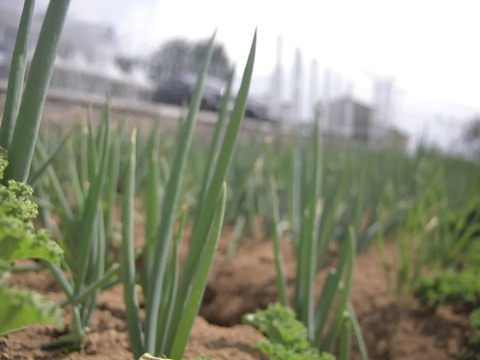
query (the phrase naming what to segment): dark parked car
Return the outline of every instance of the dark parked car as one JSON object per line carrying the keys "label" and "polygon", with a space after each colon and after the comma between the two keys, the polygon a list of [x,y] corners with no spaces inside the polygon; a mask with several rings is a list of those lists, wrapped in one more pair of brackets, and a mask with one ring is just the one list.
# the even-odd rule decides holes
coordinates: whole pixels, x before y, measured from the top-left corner
{"label": "dark parked car", "polygon": [[[152,99],[155,102],[177,105],[182,105],[184,101],[189,102],[192,98],[196,83],[197,83],[197,76],[189,74],[185,74],[179,76],[173,77],[167,80],[160,82],[157,89],[154,93]],[[225,87],[223,83],[211,78],[207,78],[204,85],[203,95],[200,109],[214,111],[218,111],[220,107]]]}
{"label": "dark parked car", "polygon": [[272,121],[269,116],[268,113],[268,105],[258,100],[252,98],[248,98],[247,101],[246,105],[245,114],[246,117],[265,121]]}

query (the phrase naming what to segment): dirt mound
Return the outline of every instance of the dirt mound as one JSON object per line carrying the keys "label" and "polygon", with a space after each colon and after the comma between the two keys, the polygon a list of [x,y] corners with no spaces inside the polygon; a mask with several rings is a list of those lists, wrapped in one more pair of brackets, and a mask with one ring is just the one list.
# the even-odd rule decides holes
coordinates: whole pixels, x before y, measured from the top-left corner
{"label": "dirt mound", "polygon": [[[267,307],[269,303],[278,299],[274,261],[273,247],[271,241],[253,242],[247,239],[240,247],[236,256],[232,259],[227,254],[227,247],[226,241],[222,241],[213,266],[212,271],[207,287],[203,305],[199,314],[211,323],[223,326],[232,326],[240,323],[243,314]],[[284,243],[284,250],[287,273],[294,273],[295,264],[292,251],[288,248],[289,244]],[[294,282],[292,277],[289,281]]]}
{"label": "dirt mound", "polygon": [[[435,313],[423,311],[414,300],[400,301],[394,300],[387,288],[379,256],[375,248],[357,257],[352,294],[352,302],[359,320],[371,359],[376,360],[445,359],[455,358],[469,328],[469,322],[464,315],[456,315],[450,307],[441,308]],[[234,259],[230,259],[226,254],[228,237],[222,239],[208,284],[205,300],[200,313],[208,322],[224,326],[232,326],[240,323],[243,314],[259,308],[266,308],[269,303],[278,300],[274,262],[273,245],[271,241],[259,241],[253,242],[247,239],[243,240]],[[295,260],[292,247],[285,241],[282,246],[286,275],[288,279],[288,293],[291,298],[294,290]],[[315,292],[319,295],[329,268],[335,263],[336,251],[332,250],[328,257],[327,266],[317,277]],[[393,263],[394,255],[394,247],[392,243],[387,248],[388,257]]]}

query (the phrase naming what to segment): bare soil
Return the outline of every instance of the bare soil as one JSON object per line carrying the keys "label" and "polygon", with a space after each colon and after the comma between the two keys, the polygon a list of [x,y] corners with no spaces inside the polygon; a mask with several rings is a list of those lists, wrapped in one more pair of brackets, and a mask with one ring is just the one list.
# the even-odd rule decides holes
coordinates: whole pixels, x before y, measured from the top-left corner
{"label": "bare soil", "polygon": [[[232,230],[227,229],[222,237],[205,294],[202,307],[193,329],[186,353],[187,360],[200,355],[215,359],[248,360],[265,358],[252,345],[263,336],[254,329],[241,324],[242,315],[265,307],[278,299],[274,266],[273,245],[271,241],[255,241],[243,239],[234,258],[230,258],[227,253]],[[425,311],[412,299],[394,300],[387,290],[379,257],[374,247],[367,252],[357,257],[352,300],[367,346],[371,360],[455,359],[469,331],[469,322],[465,315],[457,314],[449,307],[442,307],[435,313]],[[49,326],[35,325],[0,340],[0,360],[39,359],[85,359],[92,360],[109,359],[113,360],[132,359],[127,336],[121,285],[101,294],[90,332],[87,337],[85,350],[81,353],[64,354],[60,351],[47,352],[32,348],[52,340],[55,331]],[[51,275],[45,271],[36,273],[14,274],[9,281],[11,285],[26,287],[58,299],[62,296]],[[291,247],[286,242],[282,245],[289,292],[292,296],[295,262]],[[316,291],[320,293],[328,267],[318,275]],[[336,260],[335,248],[329,256],[331,264]],[[393,259],[393,246],[388,246],[389,259]],[[142,239],[141,229],[136,230],[136,239]],[[181,254],[183,259],[187,250],[185,246]],[[358,353],[354,352],[354,359],[359,359]]]}

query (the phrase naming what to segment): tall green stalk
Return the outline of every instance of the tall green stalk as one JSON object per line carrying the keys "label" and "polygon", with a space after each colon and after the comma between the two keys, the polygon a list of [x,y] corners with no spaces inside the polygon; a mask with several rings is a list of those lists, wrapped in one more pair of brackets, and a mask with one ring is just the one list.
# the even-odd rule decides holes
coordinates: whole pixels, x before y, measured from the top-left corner
{"label": "tall green stalk", "polygon": [[8,83],[2,121],[0,128],[0,146],[9,151],[11,144],[22,96],[25,75],[27,66],[29,45],[29,38],[34,10],[35,0],[25,0],[17,34],[15,45],[10,67]]}
{"label": "tall green stalk", "polygon": [[[31,63],[29,72],[13,133],[9,152],[10,164],[6,172],[6,179],[13,179],[19,181],[26,181],[28,177],[43,110],[52,73],[62,30],[71,0],[50,1],[42,26],[33,58]],[[28,23],[24,23],[26,28]],[[12,108],[12,117],[14,112]]]}

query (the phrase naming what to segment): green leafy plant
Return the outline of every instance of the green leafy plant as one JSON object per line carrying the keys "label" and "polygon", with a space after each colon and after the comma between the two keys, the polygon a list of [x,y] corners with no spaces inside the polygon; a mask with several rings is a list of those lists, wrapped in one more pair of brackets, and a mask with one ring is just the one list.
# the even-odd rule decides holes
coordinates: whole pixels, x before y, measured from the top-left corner
{"label": "green leafy plant", "polygon": [[422,278],[414,292],[414,296],[419,299],[422,305],[434,308],[442,304],[454,304],[460,302],[475,304],[480,301],[480,269],[466,269],[458,273],[452,270],[445,270],[436,272],[428,275]]}
{"label": "green leafy plant", "polygon": [[471,323],[476,332],[475,336],[472,338],[472,342],[477,344],[480,345],[480,308],[478,308],[470,314],[470,317]]}
{"label": "green leafy plant", "polygon": [[58,304],[39,294],[23,289],[8,289],[0,285],[0,336],[34,323],[41,323],[53,325],[59,328],[63,325],[63,322],[60,309]]}
{"label": "green leafy plant", "polygon": [[415,289],[414,296],[419,299],[422,305],[434,308],[442,304],[451,304],[462,303],[474,307],[480,304],[480,263],[479,261],[480,241],[476,240],[470,244],[469,249],[461,261],[456,263],[457,267],[453,268],[435,270],[421,279]]}
{"label": "green leafy plant", "polygon": [[469,340],[467,345],[467,349],[458,356],[458,360],[480,360],[480,308],[478,308],[470,314],[470,319],[474,334]]}
{"label": "green leafy plant", "polygon": [[[0,249],[0,262],[1,266],[0,275],[4,275],[10,269],[10,265],[18,260],[30,258],[37,258],[59,263],[62,259],[63,253],[60,247],[50,239],[45,230],[35,230],[32,220],[38,214],[37,205],[27,198],[34,192],[27,184],[10,180],[7,186],[0,183]],[[0,334],[6,333],[33,323],[41,322],[59,326],[63,324],[60,309],[57,304],[42,296],[26,290],[8,289],[0,282]],[[0,157],[0,180],[3,179],[4,171],[8,164],[4,152]]]}
{"label": "green leafy plant", "polygon": [[291,309],[278,303],[274,303],[269,305],[267,309],[244,315],[243,322],[256,327],[267,337],[254,345],[272,359],[281,360],[334,360],[335,358],[331,353],[321,352],[317,349],[311,346],[306,327],[299,321],[296,318],[295,312]]}
{"label": "green leafy plant", "polygon": [[[34,193],[32,188],[26,184],[10,180],[7,186],[0,184],[0,245],[2,250],[0,257],[2,260],[10,263],[19,260],[29,258],[34,258],[47,259],[59,263],[63,254],[61,248],[50,239],[46,230],[42,230],[36,231],[32,221],[38,214],[37,205],[27,198]],[[3,178],[4,171],[8,163],[5,157],[0,157],[0,178]]]}
{"label": "green leafy plant", "polygon": [[[422,305],[434,309],[440,305],[447,304],[455,305],[459,304],[467,308],[478,308],[470,313],[470,320],[474,334],[469,340],[465,350],[460,353],[458,357],[459,360],[476,360],[480,359],[480,310],[478,306],[480,303],[480,266],[478,253],[480,245],[480,241],[477,239],[471,242],[469,248],[460,262],[457,261],[455,268],[440,269],[425,276],[421,279],[414,292],[414,296],[418,299]],[[466,230],[466,234],[470,232],[471,228]]]}
{"label": "green leafy plant", "polygon": [[[469,255],[463,265],[461,271],[450,269],[437,271],[422,278],[419,283],[414,292],[414,296],[419,299],[420,303],[424,306],[434,309],[440,305],[447,304],[467,306],[467,308],[477,307],[480,303],[480,269],[478,266],[478,254]],[[465,350],[460,353],[458,357],[459,360],[476,360],[480,359],[480,309],[477,309],[470,314],[471,323],[474,334],[469,340]]]}

